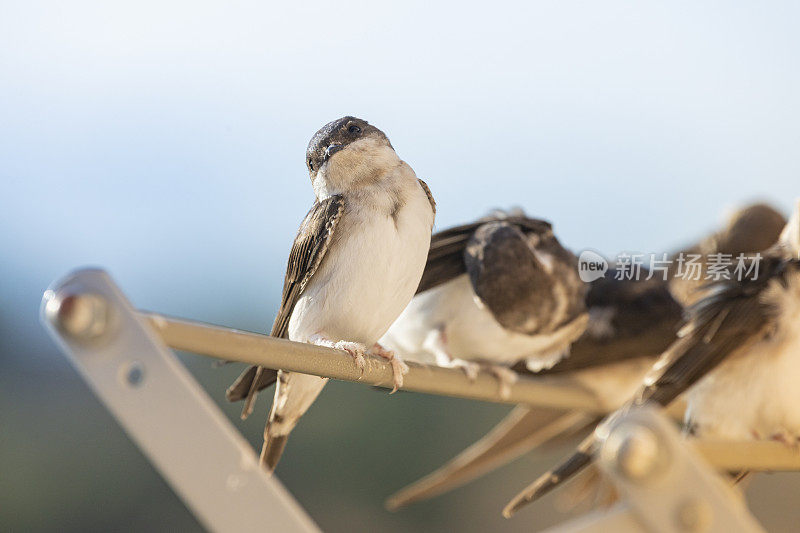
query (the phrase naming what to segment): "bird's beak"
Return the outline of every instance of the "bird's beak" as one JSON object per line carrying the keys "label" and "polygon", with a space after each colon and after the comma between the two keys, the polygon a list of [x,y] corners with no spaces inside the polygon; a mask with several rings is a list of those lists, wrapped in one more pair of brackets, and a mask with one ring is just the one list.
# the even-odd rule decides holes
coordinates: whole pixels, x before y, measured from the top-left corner
{"label": "bird's beak", "polygon": [[343,145],[338,143],[332,143],[326,148],[325,153],[325,160],[327,160],[334,154],[339,151],[343,148]]}

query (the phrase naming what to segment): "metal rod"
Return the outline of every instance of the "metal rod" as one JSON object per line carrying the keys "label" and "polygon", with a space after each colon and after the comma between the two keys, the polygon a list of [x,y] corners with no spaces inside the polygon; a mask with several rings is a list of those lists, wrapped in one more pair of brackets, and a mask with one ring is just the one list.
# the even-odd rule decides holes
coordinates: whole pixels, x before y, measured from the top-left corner
{"label": "metal rod", "polygon": [[700,455],[715,468],[721,471],[740,471],[744,470],[763,471],[795,471],[800,470],[800,454],[794,447],[775,441],[736,441],[699,438],[701,439],[689,439]]}
{"label": "metal rod", "polygon": [[[167,345],[175,349],[232,361],[236,361],[390,388],[392,383],[390,364],[376,357],[369,357],[362,376],[349,355],[341,351],[183,319],[170,318],[153,313],[140,312]],[[497,378],[486,372],[479,372],[477,379],[473,382],[460,370],[425,365],[408,362],[410,369],[404,380],[404,390],[504,403],[536,405],[568,409],[574,409],[601,414],[611,411],[619,406],[608,405],[589,391],[566,379],[554,377],[530,378],[521,376],[517,382],[510,386],[510,395],[501,398]],[[697,450],[712,466],[720,470],[800,471],[800,453],[778,442],[756,441],[748,442],[690,439]],[[667,412],[677,418],[683,410],[683,403],[677,402]]]}
{"label": "metal rod", "polygon": [[[268,368],[280,369],[391,388],[392,376],[390,363],[376,357],[368,357],[363,374],[356,367],[351,356],[342,351],[278,338],[144,312],[142,314],[159,334],[167,345],[175,349],[223,359],[261,365]],[[551,377],[538,379],[522,377],[510,387],[509,394],[501,396],[498,380],[488,372],[480,372],[475,380],[470,380],[461,369],[451,369],[408,362],[410,370],[404,377],[403,390],[505,403],[537,405],[604,413],[609,409],[591,391],[561,378]]]}
{"label": "metal rod", "polygon": [[[74,272],[55,283],[44,293],[41,317],[47,330],[105,406],[205,528],[216,533],[244,533],[268,530],[296,533],[312,533],[320,530],[276,478],[270,477],[258,463],[258,458],[247,441],[186,369],[135,310],[120,289],[104,271],[85,269]],[[116,450],[97,450],[97,454],[115,454]]]}

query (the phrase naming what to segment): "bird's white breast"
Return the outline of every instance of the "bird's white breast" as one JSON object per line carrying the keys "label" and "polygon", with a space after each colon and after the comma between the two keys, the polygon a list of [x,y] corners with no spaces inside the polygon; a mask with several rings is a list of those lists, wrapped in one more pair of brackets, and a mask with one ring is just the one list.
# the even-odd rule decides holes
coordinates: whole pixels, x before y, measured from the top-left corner
{"label": "bird's white breast", "polygon": [[320,332],[333,340],[344,340],[363,343],[369,347],[379,339],[412,298],[423,272],[429,246],[434,214],[427,196],[409,167],[403,166],[397,170],[404,175],[397,177],[405,201],[394,217],[387,212],[386,198],[346,198],[347,205],[345,213],[336,231],[336,239],[296,306],[289,324],[290,339],[303,341]]}
{"label": "bird's white breast", "polygon": [[448,355],[453,358],[471,361],[482,361],[500,364],[510,364],[528,358],[542,367],[552,366],[564,355],[564,351],[583,330],[588,317],[584,316],[552,334],[526,335],[504,329],[487,309],[478,302],[467,276],[463,275],[415,297],[395,323],[382,341],[408,358],[428,362],[435,358],[435,354],[429,353],[425,346],[425,340],[431,331],[437,328],[444,332]]}

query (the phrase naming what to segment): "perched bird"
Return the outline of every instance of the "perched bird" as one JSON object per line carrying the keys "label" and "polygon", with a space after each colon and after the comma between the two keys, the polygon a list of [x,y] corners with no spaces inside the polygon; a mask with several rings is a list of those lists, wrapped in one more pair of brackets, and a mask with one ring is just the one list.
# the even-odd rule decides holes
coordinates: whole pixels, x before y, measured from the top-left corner
{"label": "perched bird", "polygon": [[[620,405],[632,394],[655,359],[672,341],[680,323],[682,308],[670,295],[666,282],[656,278],[648,280],[615,280],[615,270],[609,270],[604,277],[591,283],[586,299],[591,322],[586,331],[570,348],[570,355],[549,369],[542,370],[538,374],[557,375],[574,382],[593,392],[604,405]],[[385,504],[391,510],[447,492],[495,469],[538,447],[562,442],[599,421],[595,414],[545,407],[518,406],[485,436],[435,471],[391,496]],[[520,373],[532,373],[521,363],[513,368]]]}
{"label": "perched bird", "polygon": [[[643,271],[639,279],[623,279],[611,268],[603,278],[591,282],[586,300],[590,320],[585,332],[570,348],[570,356],[538,374],[557,375],[591,390],[604,405],[621,405],[634,393],[657,358],[674,340],[682,320],[683,307],[696,298],[696,289],[703,281],[683,280],[673,270],[666,279]],[[599,417],[589,413],[541,407],[518,406],[485,436],[435,471],[387,499],[387,508],[394,509],[449,491],[509,462],[533,449],[563,443],[569,438],[586,432],[600,421]],[[764,251],[776,242],[787,220],[778,211],[766,204],[751,204],[735,211],[722,228],[694,245],[685,248],[684,253],[699,253],[706,257],[718,253],[738,254]],[[518,373],[529,373],[522,363],[513,367]]]}
{"label": "perched bird", "polygon": [[586,284],[579,279],[576,257],[558,242],[548,222],[529,218],[520,213],[508,214],[499,212],[476,222],[448,229],[433,235],[425,272],[416,296],[381,341],[410,359],[463,368],[468,375],[474,376],[480,366],[485,366],[499,378],[503,395],[517,375],[508,368],[519,361],[534,369],[551,367],[565,356],[571,343],[583,333],[589,318],[585,306]]}
{"label": "perched bird", "polygon": [[[392,363],[395,390],[402,386],[403,374],[407,369],[400,358],[376,343],[413,297],[424,269],[435,213],[435,202],[426,184],[416,176],[412,168],[398,157],[385,133],[359,118],[347,116],[326,124],[312,138],[306,151],[306,161],[316,199],[301,225],[290,252],[280,307],[270,335],[344,350],[351,354],[356,364],[363,369],[366,353],[383,357]],[[277,381],[274,399],[265,430],[261,462],[270,472],[274,470],[290,432],[324,387],[327,378],[251,366],[228,390],[227,398],[232,401],[246,399],[242,417],[250,413],[257,392]]]}
{"label": "perched bird", "polygon": [[[795,385],[800,372],[800,201],[775,246],[764,252],[761,260],[747,263],[744,275],[719,280],[708,285],[703,296],[689,308],[687,320],[676,340],[661,356],[624,409],[651,402],[665,407],[683,393],[687,403],[685,422],[688,431],[698,436],[740,440],[774,439],[795,447],[800,440],[800,389]],[[594,432],[582,442],[575,454],[518,494],[504,509],[504,515],[509,516],[528,503],[537,499],[582,470],[590,463],[598,443]]]}
{"label": "perched bird", "polygon": [[[724,265],[729,273],[735,268],[736,263],[735,259],[738,254],[764,251],[773,245],[787,222],[786,218],[775,208],[765,203],[754,203],[734,211],[729,217],[722,229],[713,233],[694,245],[686,248],[675,254],[670,271],[670,293],[686,307],[695,302],[702,294],[709,268],[708,258],[719,254],[730,256],[731,264]],[[680,263],[677,259],[680,255],[687,257],[693,254],[698,255],[703,259],[696,275],[679,275]]]}

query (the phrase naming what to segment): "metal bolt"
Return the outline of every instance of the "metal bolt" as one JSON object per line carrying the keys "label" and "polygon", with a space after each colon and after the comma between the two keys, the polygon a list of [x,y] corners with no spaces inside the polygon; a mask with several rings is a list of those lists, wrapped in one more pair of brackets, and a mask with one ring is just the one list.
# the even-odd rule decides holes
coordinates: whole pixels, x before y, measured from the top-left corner
{"label": "metal bolt", "polygon": [[663,450],[657,434],[651,429],[639,424],[622,424],[611,432],[603,448],[602,454],[615,465],[616,470],[628,480],[636,482],[642,482],[650,480],[660,472],[664,463]]}
{"label": "metal bolt", "polygon": [[45,308],[47,318],[66,334],[76,339],[83,340],[88,340],[98,337],[104,333],[108,324],[108,303],[102,296],[92,293],[84,293],[82,294],[55,294],[48,301]]}
{"label": "metal bolt", "polygon": [[127,364],[126,364],[123,370],[124,378],[128,385],[133,387],[137,387],[144,381],[145,373],[143,365],[137,361],[133,361]]}

